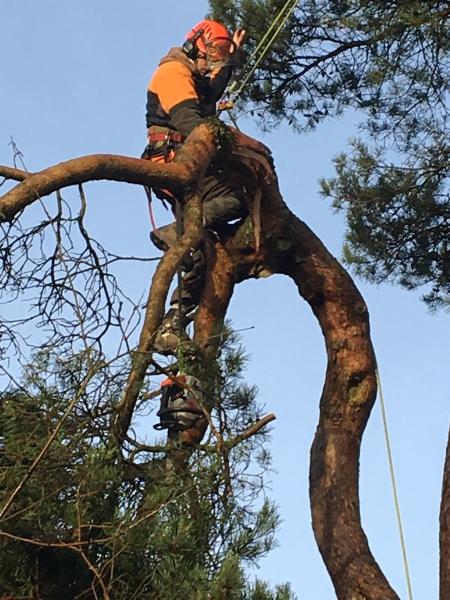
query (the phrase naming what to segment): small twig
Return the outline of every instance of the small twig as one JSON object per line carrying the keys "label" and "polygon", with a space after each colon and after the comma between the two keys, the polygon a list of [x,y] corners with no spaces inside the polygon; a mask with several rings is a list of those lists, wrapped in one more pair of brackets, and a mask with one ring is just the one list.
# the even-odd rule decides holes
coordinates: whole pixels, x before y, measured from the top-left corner
{"label": "small twig", "polygon": [[152,400],[160,396],[162,392],[162,390],[161,389],[157,389],[152,392],[149,392],[141,396],[142,400]]}
{"label": "small twig", "polygon": [[[102,590],[104,600],[110,600],[110,596],[108,592],[107,588],[99,572],[86,555],[84,551],[80,548],[72,548],[78,553],[79,553],[82,558],[88,567],[92,572],[97,580]],[[93,588],[94,594],[95,592],[95,588]]]}

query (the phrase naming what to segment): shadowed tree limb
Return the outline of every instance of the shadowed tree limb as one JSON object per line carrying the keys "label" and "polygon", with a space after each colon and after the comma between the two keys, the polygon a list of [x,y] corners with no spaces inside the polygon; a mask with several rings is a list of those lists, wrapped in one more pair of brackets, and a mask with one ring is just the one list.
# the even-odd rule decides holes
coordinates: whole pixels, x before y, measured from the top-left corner
{"label": "shadowed tree limb", "polygon": [[133,413],[147,370],[152,358],[152,348],[157,330],[162,320],[169,287],[178,268],[183,259],[190,250],[197,247],[202,236],[202,209],[201,200],[195,196],[188,200],[185,206],[184,215],[185,232],[177,244],[170,248],[163,256],[157,268],[152,280],[147,302],[144,322],[141,331],[138,347],[133,355],[132,366],[127,382],[123,399],[117,407],[117,415],[115,421],[115,436],[120,442],[124,439],[132,418]]}
{"label": "shadowed tree limb", "polygon": [[[233,291],[235,281],[234,266],[223,246],[218,241],[208,237],[205,241],[206,268],[205,283],[202,295],[195,319],[195,324],[194,342],[203,353],[205,362],[215,360],[220,343],[224,320]],[[207,429],[207,421],[200,418],[192,427],[185,431],[179,433],[179,441],[183,444],[191,446],[200,443]]]}

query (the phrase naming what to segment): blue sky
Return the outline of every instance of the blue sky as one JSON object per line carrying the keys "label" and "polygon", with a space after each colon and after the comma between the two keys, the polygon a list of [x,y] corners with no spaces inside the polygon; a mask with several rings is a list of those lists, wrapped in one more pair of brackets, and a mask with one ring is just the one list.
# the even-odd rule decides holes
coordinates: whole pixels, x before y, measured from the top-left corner
{"label": "blue sky", "polygon": [[[1,11],[0,164],[12,164],[11,135],[21,150],[29,170],[34,171],[79,155],[101,152],[138,156],[145,145],[145,97],[147,82],[158,61],[170,46],[179,45],[187,31],[204,16],[208,3],[198,0],[134,1],[79,0],[75,3],[52,0],[1,1]],[[260,576],[274,582],[290,581],[299,598],[325,600],[336,597],[312,537],[308,492],[309,450],[318,420],[318,407],[326,365],[323,339],[317,322],[289,279],[279,276],[268,279],[240,284],[231,302],[230,315],[236,329],[255,327],[242,335],[251,360],[247,373],[249,382],[260,386],[260,401],[278,416],[273,426],[272,449],[275,470],[267,493],[278,502],[283,522],[278,535],[279,548],[261,562]],[[444,456],[449,420],[450,381],[448,375],[449,337],[449,314],[429,315],[418,295],[388,285],[372,286],[356,281],[369,307],[373,340],[379,364],[387,408],[415,600],[429,600],[438,596],[438,518]],[[314,230],[334,255],[340,256],[345,225],[341,216],[334,214],[318,192],[318,178],[332,174],[332,159],[356,132],[354,115],[326,124],[316,132],[299,137],[284,126],[263,136],[248,119],[240,122],[241,129],[263,140],[272,149],[283,195],[290,208]],[[406,598],[403,572],[379,408],[376,404],[363,439],[361,466],[361,505],[363,522],[373,553],[401,598]],[[118,253],[155,256],[148,240],[149,224],[143,191],[139,187],[105,182],[87,185],[89,227],[110,249]],[[122,273],[134,293],[146,293],[152,272],[148,267]],[[155,211],[159,225],[169,220],[167,214],[160,206]]]}

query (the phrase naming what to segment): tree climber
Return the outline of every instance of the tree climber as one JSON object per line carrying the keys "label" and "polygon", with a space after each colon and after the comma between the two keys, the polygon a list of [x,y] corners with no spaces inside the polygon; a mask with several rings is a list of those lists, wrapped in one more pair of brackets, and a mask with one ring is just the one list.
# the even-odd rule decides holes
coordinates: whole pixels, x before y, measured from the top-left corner
{"label": "tree climber", "polygon": [[[221,98],[236,65],[237,51],[242,44],[246,33],[240,28],[231,36],[225,26],[215,21],[205,20],[196,25],[188,34],[182,47],[172,48],[160,62],[148,86],[146,119],[148,130],[148,145],[143,156],[155,161],[168,162],[173,159],[177,150],[192,131],[204,119],[216,114],[216,103]],[[204,257],[200,248],[191,253],[190,265],[185,265],[181,295],[176,289],[171,298],[171,308],[166,314],[156,336],[155,351],[165,354],[174,353],[180,342],[180,331],[189,323],[189,316],[198,304],[203,286],[204,274]],[[249,214],[244,190],[230,185],[216,165],[210,165],[198,191],[202,199],[204,227],[220,236],[230,221],[244,218]],[[165,251],[176,242],[177,236],[175,222],[152,231],[151,239],[158,248]],[[175,212],[176,199],[168,190],[155,190],[156,196],[168,200]]]}

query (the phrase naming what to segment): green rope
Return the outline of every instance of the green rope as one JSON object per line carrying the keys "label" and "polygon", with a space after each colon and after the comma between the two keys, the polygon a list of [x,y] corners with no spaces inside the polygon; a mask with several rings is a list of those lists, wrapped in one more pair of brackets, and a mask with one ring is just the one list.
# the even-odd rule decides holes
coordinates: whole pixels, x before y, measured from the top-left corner
{"label": "green rope", "polygon": [[379,393],[383,426],[389,466],[390,476],[392,486],[393,494],[396,516],[400,539],[405,576],[409,600],[413,600],[412,588],[405,541],[400,509],[400,505],[398,495],[398,490],[394,468],[392,452],[386,412],[384,398],[382,390],[380,374],[378,368],[376,370],[376,377]]}
{"label": "green rope", "polygon": [[[263,48],[259,56],[255,61],[247,74],[244,78],[236,91],[234,91],[234,87],[238,84],[235,81],[230,88],[229,92],[234,101],[238,98],[263,59],[264,59],[272,44],[286,23],[297,6],[298,0],[287,0],[287,1],[276,17],[267,31],[255,49],[249,60],[249,64],[254,60],[261,48]],[[268,37],[268,42],[264,45]]]}
{"label": "green rope", "polygon": [[[181,265],[179,265],[177,269],[177,291],[178,313],[178,335],[180,341],[176,350],[176,355],[178,367],[178,372],[182,373],[185,369],[185,365],[183,347],[183,338],[184,332],[183,323],[184,317],[182,292],[183,282]],[[176,210],[175,214],[176,220],[176,232],[177,242],[179,241],[184,232],[183,212],[180,200],[176,197]]]}
{"label": "green rope", "polygon": [[[253,51],[249,59],[249,64],[253,64],[249,72],[245,76],[238,89],[234,89],[238,86],[239,81],[233,81],[228,90],[228,95],[234,103],[240,95],[260,63],[266,55],[277,36],[283,28],[297,5],[298,0],[287,0],[283,7],[272,22],[270,26]],[[256,58],[261,48],[262,48],[261,54]]]}

